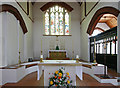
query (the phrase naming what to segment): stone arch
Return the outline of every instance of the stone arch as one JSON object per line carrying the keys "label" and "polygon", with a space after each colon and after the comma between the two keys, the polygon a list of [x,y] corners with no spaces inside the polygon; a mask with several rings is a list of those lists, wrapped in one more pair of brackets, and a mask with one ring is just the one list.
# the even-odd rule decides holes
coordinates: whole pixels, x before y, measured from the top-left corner
{"label": "stone arch", "polygon": [[43,10],[41,11],[44,11],[53,6],[56,5],[63,7],[69,11],[70,13],[73,9],[73,8],[67,4],[63,2],[49,2],[47,3],[39,9]]}
{"label": "stone arch", "polygon": [[7,12],[7,11],[14,15],[17,19],[18,20],[19,20],[21,26],[24,34],[28,32],[27,29],[27,28],[23,19],[21,15],[18,10],[14,7],[10,5],[6,4],[2,4],[1,6],[0,4],[0,12]]}
{"label": "stone arch", "polygon": [[90,36],[92,34],[94,30],[96,25],[100,19],[104,14],[109,14],[107,13],[115,15],[117,17],[120,12],[120,11],[113,7],[104,7],[99,9],[98,9],[94,15],[93,16],[89,24],[87,31],[87,32]]}

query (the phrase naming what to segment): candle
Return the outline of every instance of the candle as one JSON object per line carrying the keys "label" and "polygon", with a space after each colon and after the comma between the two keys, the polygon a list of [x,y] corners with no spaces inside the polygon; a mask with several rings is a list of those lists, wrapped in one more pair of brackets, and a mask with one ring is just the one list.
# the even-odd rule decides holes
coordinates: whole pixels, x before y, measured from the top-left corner
{"label": "candle", "polygon": [[79,55],[76,55],[76,58],[79,58]]}
{"label": "candle", "polygon": [[43,58],[43,55],[39,56],[42,58]]}
{"label": "candle", "polygon": [[42,37],[41,39],[41,52],[42,50]]}

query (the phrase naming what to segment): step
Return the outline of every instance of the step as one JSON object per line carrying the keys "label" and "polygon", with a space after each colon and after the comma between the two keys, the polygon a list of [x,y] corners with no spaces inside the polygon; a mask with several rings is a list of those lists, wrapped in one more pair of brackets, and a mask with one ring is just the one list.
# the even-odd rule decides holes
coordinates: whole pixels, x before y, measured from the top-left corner
{"label": "step", "polygon": [[118,85],[117,79],[118,81],[118,79],[114,77],[106,78],[102,78],[103,74],[94,74],[93,77],[94,78],[101,83],[112,83],[114,85]]}

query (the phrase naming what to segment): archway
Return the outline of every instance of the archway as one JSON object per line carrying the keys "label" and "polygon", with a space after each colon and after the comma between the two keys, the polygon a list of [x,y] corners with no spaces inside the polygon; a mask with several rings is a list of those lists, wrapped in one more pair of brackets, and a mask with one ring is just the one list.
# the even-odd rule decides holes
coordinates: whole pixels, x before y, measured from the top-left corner
{"label": "archway", "polygon": [[[117,35],[112,36],[114,35],[112,35],[110,37],[110,31],[111,31],[111,34],[114,32],[117,33],[117,27],[113,26],[115,27],[112,27],[111,25],[110,29],[112,29],[112,30],[107,31],[98,35],[99,36],[94,36],[94,38],[92,38],[97,40],[97,44],[95,40],[94,43],[95,41],[94,46],[92,46],[92,48],[94,49],[94,53],[93,51],[94,55],[93,56],[91,54],[93,53],[90,53],[91,57],[94,57],[95,55],[95,59],[96,57],[98,61],[99,58],[99,61],[100,61],[99,56],[101,58],[103,58],[103,62],[102,60],[103,63],[105,60],[104,61],[104,57],[106,54],[106,59],[107,61],[108,56],[110,58],[115,58],[114,60],[115,62],[113,67],[109,65],[107,66],[117,69],[116,62],[117,64],[117,55],[116,51],[117,47],[116,49],[117,43],[116,45],[117,41]],[[90,35],[92,34],[95,29],[96,31],[96,28],[95,28],[97,24],[98,23],[99,23],[101,18],[106,15],[112,16],[113,14],[117,19],[119,12],[120,14],[120,11],[115,8],[111,7],[102,7],[104,8],[100,8],[99,11],[98,9],[92,18],[88,27],[87,33]],[[114,61],[111,59],[111,60],[109,59],[109,63],[111,63],[110,61]],[[109,47],[110,48],[103,48],[105,47]],[[102,36],[104,35],[104,37],[100,37]],[[112,45],[114,44],[114,48]],[[115,43],[112,42],[116,41],[115,42]],[[113,48],[115,50],[112,50]],[[102,52],[99,51],[102,50]],[[110,52],[108,52],[106,51],[110,51]],[[115,51],[113,52],[111,52],[111,51]],[[108,35],[109,35],[109,36],[105,36]],[[102,47],[101,49],[99,48]],[[102,62],[99,62],[99,64],[100,63]],[[115,25],[117,26],[117,24]],[[91,45],[91,43],[89,44]],[[91,50],[91,46],[90,47]],[[114,53],[114,57],[113,56]],[[104,62],[103,64],[105,64]],[[107,62],[106,64],[108,64]],[[105,39],[107,40],[104,40]],[[109,46],[108,45],[109,43]],[[111,48],[112,46],[112,49]],[[91,60],[92,62],[92,59]]]}
{"label": "archway", "polygon": [[100,19],[104,14],[112,14],[116,16],[117,17],[120,12],[120,11],[115,8],[111,7],[102,7],[104,8],[100,8],[99,11],[98,9],[92,18],[88,27],[87,32],[90,36],[92,34],[94,30],[96,25]]}
{"label": "archway", "polygon": [[24,34],[28,32],[27,29],[27,28],[23,19],[21,15],[18,10],[14,7],[10,5],[6,4],[2,4],[1,6],[0,4],[0,12],[6,12],[7,11],[13,14],[17,19],[18,20],[20,21],[20,24],[22,28]]}

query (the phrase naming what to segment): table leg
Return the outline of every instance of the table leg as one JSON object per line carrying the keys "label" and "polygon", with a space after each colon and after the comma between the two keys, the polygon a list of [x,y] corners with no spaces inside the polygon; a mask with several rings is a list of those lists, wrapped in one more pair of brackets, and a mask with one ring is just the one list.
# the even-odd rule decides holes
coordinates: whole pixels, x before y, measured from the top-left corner
{"label": "table leg", "polygon": [[42,66],[38,66],[37,75],[37,80],[39,80],[42,74]]}
{"label": "table leg", "polygon": [[82,66],[76,66],[76,73],[80,80],[83,80],[83,75],[82,70]]}

